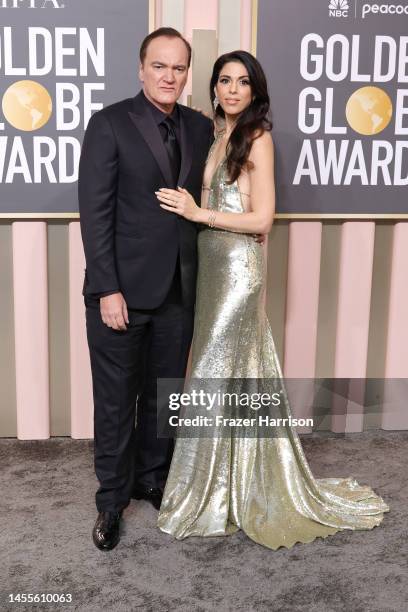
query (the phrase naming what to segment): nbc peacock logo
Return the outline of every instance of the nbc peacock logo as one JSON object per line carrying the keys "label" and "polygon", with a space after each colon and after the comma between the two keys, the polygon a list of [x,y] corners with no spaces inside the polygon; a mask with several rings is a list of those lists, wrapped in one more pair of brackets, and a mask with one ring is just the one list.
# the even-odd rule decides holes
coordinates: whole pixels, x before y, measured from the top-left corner
{"label": "nbc peacock logo", "polygon": [[347,0],[330,0],[328,7],[329,9],[329,17],[348,17],[349,5]]}

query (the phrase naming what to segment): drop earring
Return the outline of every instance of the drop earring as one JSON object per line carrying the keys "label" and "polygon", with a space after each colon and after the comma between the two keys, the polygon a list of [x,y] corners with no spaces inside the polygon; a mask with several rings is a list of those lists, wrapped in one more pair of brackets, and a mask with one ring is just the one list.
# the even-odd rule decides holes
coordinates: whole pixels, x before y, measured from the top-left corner
{"label": "drop earring", "polygon": [[216,111],[217,108],[219,104],[219,100],[216,94],[213,102],[214,111]]}

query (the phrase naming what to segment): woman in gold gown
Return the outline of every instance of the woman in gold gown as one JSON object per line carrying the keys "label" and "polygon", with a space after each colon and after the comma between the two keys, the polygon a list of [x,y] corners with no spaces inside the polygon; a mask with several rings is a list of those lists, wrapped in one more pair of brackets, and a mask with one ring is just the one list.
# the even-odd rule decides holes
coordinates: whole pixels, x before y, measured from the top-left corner
{"label": "woman in gold gown", "polygon": [[[273,389],[284,388],[281,369],[264,306],[266,266],[264,249],[254,239],[253,234],[267,234],[272,226],[275,203],[273,162],[274,152],[270,131],[272,126],[268,119],[269,99],[265,77],[259,62],[247,52],[239,51],[221,56],[215,63],[210,86],[211,97],[215,107],[215,140],[209,154],[205,171],[202,203],[199,208],[187,191],[163,189],[156,194],[164,209],[203,225],[198,238],[199,265],[191,373],[192,380],[221,379],[228,380],[257,379],[263,391],[270,385]],[[297,542],[310,542],[317,537],[326,537],[344,529],[371,529],[381,523],[388,506],[369,486],[362,486],[352,477],[315,479],[306,460],[296,429],[283,425],[272,438],[263,435],[233,436],[220,435],[177,438],[174,453],[158,519],[159,529],[180,539],[190,536],[218,536],[230,534],[240,529],[256,542],[276,550],[281,546],[290,548]],[[291,415],[288,398],[284,391],[279,414],[288,419]]]}

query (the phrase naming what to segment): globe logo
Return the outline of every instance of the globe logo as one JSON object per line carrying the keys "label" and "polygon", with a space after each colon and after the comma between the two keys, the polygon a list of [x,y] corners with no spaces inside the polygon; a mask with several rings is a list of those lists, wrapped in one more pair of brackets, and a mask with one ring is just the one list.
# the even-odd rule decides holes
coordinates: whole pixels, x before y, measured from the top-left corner
{"label": "globe logo", "polygon": [[52,99],[47,89],[35,81],[27,80],[24,80],[13,83],[5,92],[2,100],[2,108],[4,116],[8,122],[15,128],[24,131],[34,131],[39,129],[47,123],[52,113]]}
{"label": "globe logo", "polygon": [[357,133],[364,135],[375,135],[385,129],[391,120],[393,109],[391,100],[387,93],[378,87],[370,86],[365,86],[355,91],[349,98],[346,105],[346,117],[349,124]]}

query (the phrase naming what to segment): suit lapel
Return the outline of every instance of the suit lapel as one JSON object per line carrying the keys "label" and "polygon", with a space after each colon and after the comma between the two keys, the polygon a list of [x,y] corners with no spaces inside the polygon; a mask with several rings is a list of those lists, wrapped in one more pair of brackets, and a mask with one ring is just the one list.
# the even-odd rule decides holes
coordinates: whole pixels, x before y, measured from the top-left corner
{"label": "suit lapel", "polygon": [[191,167],[192,159],[192,135],[188,133],[188,128],[185,113],[183,107],[179,106],[180,125],[181,151],[181,165],[179,179],[178,184],[182,186],[187,178]]}
{"label": "suit lapel", "polygon": [[133,112],[129,111],[130,119],[139,131],[146,143],[149,147],[159,167],[167,186],[171,185],[173,181],[169,159],[158,127],[155,122],[153,116],[142,102],[141,93],[134,97]]}

